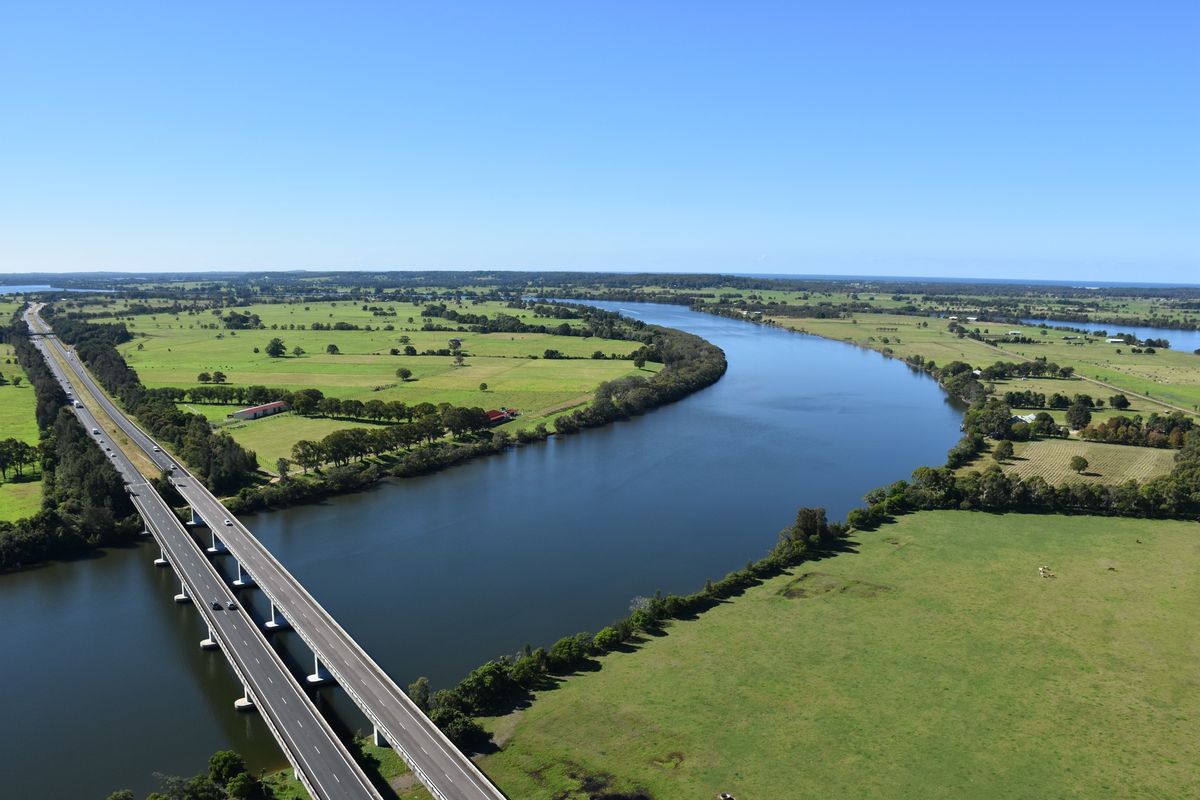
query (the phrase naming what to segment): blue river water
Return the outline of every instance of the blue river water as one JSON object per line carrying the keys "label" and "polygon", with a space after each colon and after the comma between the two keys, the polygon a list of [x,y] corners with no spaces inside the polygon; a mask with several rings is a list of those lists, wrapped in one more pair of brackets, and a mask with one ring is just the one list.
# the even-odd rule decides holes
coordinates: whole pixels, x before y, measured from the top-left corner
{"label": "blue river water", "polygon": [[[423,674],[444,687],[489,658],[603,626],[626,612],[632,597],[662,591],[689,592],[765,553],[801,505],[822,505],[841,518],[869,489],[908,476],[917,465],[940,464],[958,436],[962,410],[931,379],[899,362],[846,344],[662,305],[601,304],[647,321],[692,331],[726,350],[730,370],[716,385],[638,418],[469,463],[432,476],[385,483],[370,491],[246,519],[261,539],[402,686]],[[177,584],[169,572],[150,566],[156,551],[145,545],[104,551],[96,557],[0,577],[0,678],[7,694],[0,744],[5,797],[100,797],[125,786],[142,795],[156,788],[153,771],[187,775],[203,768],[213,750],[232,747],[244,754],[253,770],[281,765],[281,756],[261,720],[232,709],[240,692],[222,655],[198,649],[204,633],[194,610],[171,603]],[[350,730],[364,724],[340,689],[327,686],[315,695]],[[301,670],[312,665],[294,633],[275,638],[284,657]],[[250,591],[242,602],[251,613],[266,613],[260,595]]]}

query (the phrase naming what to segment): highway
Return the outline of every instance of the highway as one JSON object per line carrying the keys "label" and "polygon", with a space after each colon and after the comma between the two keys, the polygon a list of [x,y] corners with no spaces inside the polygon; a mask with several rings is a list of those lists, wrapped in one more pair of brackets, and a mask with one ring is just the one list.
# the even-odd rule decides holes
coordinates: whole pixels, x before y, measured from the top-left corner
{"label": "highway", "polygon": [[[41,342],[57,351],[72,372],[73,384],[86,390],[145,456],[164,471],[172,469],[176,487],[197,515],[206,522],[237,561],[312,651],[319,662],[313,673],[319,677],[323,667],[348,694],[433,795],[441,800],[501,800],[505,797],[466,756],[462,754],[357,643],[252,534],[202,484],[114,405],[69,350],[56,337],[46,336]],[[25,317],[34,332],[51,333],[39,314],[40,307],[30,307]]]}
{"label": "highway", "polygon": [[[162,549],[163,556],[181,580],[181,592],[193,601],[209,629],[209,640],[221,648],[245,688],[247,696],[262,715],[285,754],[314,798],[347,799],[381,799],[366,775],[286,667],[255,622],[243,612],[230,588],[174,513],[120,448],[105,440],[100,446],[111,448],[111,462],[124,479],[136,509]],[[33,339],[65,390],[78,393],[78,383],[71,381],[45,349],[48,339]],[[87,408],[73,408],[88,432],[103,428]],[[211,606],[214,601],[222,607],[219,611]]]}

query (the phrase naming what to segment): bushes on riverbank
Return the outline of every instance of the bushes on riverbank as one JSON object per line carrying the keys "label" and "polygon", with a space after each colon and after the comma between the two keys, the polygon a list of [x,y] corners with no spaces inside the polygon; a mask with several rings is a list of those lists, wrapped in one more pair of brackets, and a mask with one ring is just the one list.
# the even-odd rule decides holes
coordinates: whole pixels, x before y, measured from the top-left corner
{"label": "bushes on riverbank", "polygon": [[422,678],[410,688],[409,694],[457,745],[467,748],[479,747],[487,736],[472,716],[505,713],[527,701],[532,691],[546,686],[550,676],[571,674],[594,657],[634,642],[644,633],[657,631],[665,621],[693,616],[785,569],[834,550],[847,531],[844,525],[828,522],[824,508],[800,508],[793,524],[781,532],[779,541],[767,556],[714,582],[708,581],[702,590],[688,595],[660,594],[635,600],[629,614],[597,632],[564,637],[547,649],[526,647],[521,653],[492,660],[471,672],[455,688],[437,691],[427,698],[427,680]]}

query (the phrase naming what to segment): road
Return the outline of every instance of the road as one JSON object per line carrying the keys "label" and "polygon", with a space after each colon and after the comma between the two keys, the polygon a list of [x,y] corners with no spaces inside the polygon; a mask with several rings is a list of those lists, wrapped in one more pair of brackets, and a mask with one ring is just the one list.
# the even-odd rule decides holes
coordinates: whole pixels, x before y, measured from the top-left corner
{"label": "road", "polygon": [[[182,583],[182,591],[193,601],[209,628],[209,638],[222,650],[290,762],[314,798],[381,800],[368,778],[296,680],[255,623],[241,609],[231,589],[174,513],[120,448],[94,434],[110,450],[112,462],[127,484],[133,503]],[[50,340],[34,339],[50,367],[66,391],[79,392],[79,382],[70,380],[47,350]],[[88,432],[103,428],[86,407],[73,409]],[[213,609],[211,602],[219,603],[221,610]]]}
{"label": "road", "polygon": [[[173,469],[177,489],[198,516],[208,523],[244,571],[248,573],[336,681],[345,690],[424,785],[440,800],[501,800],[505,797],[483,774],[467,756],[463,755],[339,624],[234,516],[192,475],[114,405],[78,361],[54,336],[42,340],[56,350],[73,373],[73,382],[86,389],[135,446],[162,470]],[[34,331],[49,333],[49,328],[39,315],[40,307],[31,307],[25,318]]]}

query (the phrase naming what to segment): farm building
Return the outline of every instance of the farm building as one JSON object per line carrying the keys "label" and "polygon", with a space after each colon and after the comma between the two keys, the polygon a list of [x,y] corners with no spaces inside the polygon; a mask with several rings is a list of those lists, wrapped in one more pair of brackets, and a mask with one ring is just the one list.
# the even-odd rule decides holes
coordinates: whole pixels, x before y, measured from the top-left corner
{"label": "farm building", "polygon": [[498,410],[488,410],[486,413],[491,425],[498,425],[509,421],[519,415],[519,412],[515,409],[502,408]]}
{"label": "farm building", "polygon": [[1107,339],[1107,343],[1114,344],[1124,344],[1125,342],[1124,338],[1114,337],[1110,337]]}
{"label": "farm building", "polygon": [[284,412],[289,409],[289,405],[283,401],[277,401],[243,409],[228,414],[227,417],[236,419],[251,420]]}

